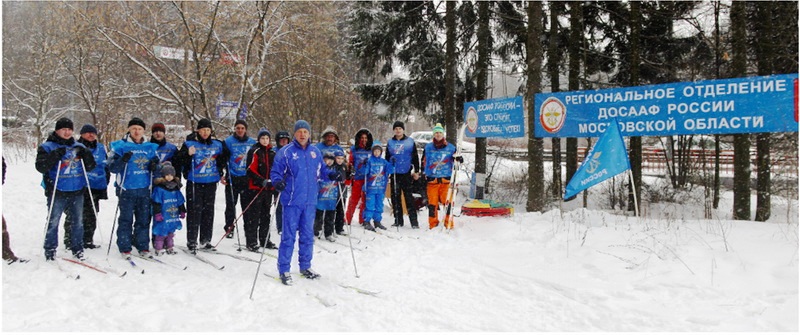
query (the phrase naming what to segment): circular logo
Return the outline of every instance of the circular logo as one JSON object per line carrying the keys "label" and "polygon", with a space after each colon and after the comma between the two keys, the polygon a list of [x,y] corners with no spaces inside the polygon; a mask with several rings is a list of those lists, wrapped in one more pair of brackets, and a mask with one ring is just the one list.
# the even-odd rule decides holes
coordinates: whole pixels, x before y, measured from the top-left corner
{"label": "circular logo", "polygon": [[540,123],[545,130],[550,133],[556,133],[563,127],[566,117],[566,107],[558,98],[550,97],[543,103],[540,109]]}
{"label": "circular logo", "polygon": [[471,133],[475,133],[477,131],[478,121],[478,117],[477,112],[473,106],[470,106],[468,109],[465,120],[466,122],[467,128]]}

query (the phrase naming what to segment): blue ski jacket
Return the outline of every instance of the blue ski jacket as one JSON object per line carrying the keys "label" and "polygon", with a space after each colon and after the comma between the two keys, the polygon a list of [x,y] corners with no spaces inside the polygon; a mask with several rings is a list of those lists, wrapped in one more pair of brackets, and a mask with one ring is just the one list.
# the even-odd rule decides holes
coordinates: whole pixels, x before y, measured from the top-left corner
{"label": "blue ski jacket", "polygon": [[248,150],[256,143],[256,140],[245,135],[244,137],[239,138],[235,135],[231,135],[225,139],[224,144],[230,155],[227,166],[230,176],[237,177],[246,176],[248,163],[246,159]]}
{"label": "blue ski jacket", "polygon": [[294,140],[278,151],[274,159],[274,163],[270,172],[270,178],[273,185],[284,182],[286,187],[280,194],[280,201],[283,206],[315,206],[317,202],[319,181],[326,181],[330,179],[328,175],[334,171],[323,163],[322,155],[317,147],[310,144],[304,148],[295,140]]}
{"label": "blue ski jacket", "polygon": [[[129,189],[138,189],[149,188],[152,180],[152,174],[150,168],[151,163],[158,160],[156,153],[157,145],[150,142],[135,143],[128,133],[122,139],[112,142],[110,146],[112,154],[108,161],[109,168],[110,172],[118,174],[117,181],[115,186],[124,190]],[[126,164],[121,158],[127,152],[134,153]]]}

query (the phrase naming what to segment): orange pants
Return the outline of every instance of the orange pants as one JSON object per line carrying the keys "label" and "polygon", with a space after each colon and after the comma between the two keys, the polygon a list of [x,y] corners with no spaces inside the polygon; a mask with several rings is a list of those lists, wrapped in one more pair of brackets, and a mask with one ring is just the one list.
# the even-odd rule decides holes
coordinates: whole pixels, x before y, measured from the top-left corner
{"label": "orange pants", "polygon": [[[429,227],[431,230],[439,225],[438,212],[438,208],[440,203],[446,207],[448,203],[447,195],[450,184],[449,180],[442,178],[438,178],[428,182],[427,187],[429,219],[428,217]],[[445,228],[452,229],[452,223],[449,219],[449,215],[444,218]]]}

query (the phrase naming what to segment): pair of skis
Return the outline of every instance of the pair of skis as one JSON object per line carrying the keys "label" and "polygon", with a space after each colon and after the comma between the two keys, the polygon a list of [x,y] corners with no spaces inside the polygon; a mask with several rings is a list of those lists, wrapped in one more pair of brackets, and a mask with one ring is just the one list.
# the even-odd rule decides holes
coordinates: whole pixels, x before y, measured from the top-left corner
{"label": "pair of skis", "polygon": [[[451,181],[446,198],[446,202],[444,222],[444,228],[451,231],[454,227],[453,216],[453,206],[457,193],[457,188],[458,184],[457,181],[458,173],[462,164],[454,159],[453,168],[450,181]],[[463,137],[467,125],[465,122],[459,129],[457,136],[457,145],[454,157],[461,157],[463,145]]]}

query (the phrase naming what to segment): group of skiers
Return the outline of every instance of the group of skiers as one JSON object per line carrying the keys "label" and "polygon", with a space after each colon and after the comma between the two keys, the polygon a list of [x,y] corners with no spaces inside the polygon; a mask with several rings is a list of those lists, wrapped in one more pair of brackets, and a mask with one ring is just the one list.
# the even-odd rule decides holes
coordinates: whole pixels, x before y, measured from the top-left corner
{"label": "group of skiers", "polygon": [[[210,119],[201,119],[180,149],[166,141],[166,127],[160,123],[152,124],[150,141],[144,139],[146,125],[142,119],[135,117],[128,122],[128,131],[121,139],[111,142],[109,152],[97,139],[97,129],[89,124],[82,126],[77,142],[73,137],[73,122],[66,117],[56,121],[55,130],[37,150],[36,168],[42,175],[48,209],[48,219],[44,247],[46,261],[56,260],[58,225],[62,213],[66,213],[64,242],[77,260],[85,260],[84,248],[99,248],[93,241],[100,199],[108,199],[106,191],[112,173],[116,175],[114,186],[118,198],[117,247],[122,256],[129,259],[134,246],[140,257],[150,257],[151,236],[155,256],[175,253],[174,232],[182,228],[181,219],[186,219],[188,252],[195,254],[200,249],[214,249],[212,238],[217,182],[225,186],[225,237],[232,238],[236,222],[236,202],[240,205],[244,219],[245,248],[258,253],[261,248],[278,249],[278,269],[282,283],[291,285],[290,264],[296,237],[299,245],[298,259],[302,277],[313,279],[319,276],[311,267],[314,236],[334,242],[337,235],[346,235],[343,225],[351,223],[356,206],[360,208],[359,223],[367,230],[388,229],[381,223],[386,186],[390,184],[395,228],[404,226],[401,196],[404,196],[411,227],[418,230],[417,209],[412,195],[414,183],[420,179],[422,170],[427,186],[429,229],[439,226],[438,206],[445,203],[454,161],[463,161],[454,145],[446,142],[443,128],[439,123],[433,128],[434,138],[426,146],[420,163],[415,142],[404,134],[405,126],[400,120],[393,124],[393,136],[387,142],[386,151],[367,129],[361,129],[356,133],[348,161],[336,130],[329,126],[322,133],[319,143],[311,145],[312,126],[302,119],[295,123],[292,138],[285,130],[276,134],[277,149],[271,146],[271,133],[265,128],[259,129],[256,139],[248,137],[246,120],[237,120],[232,135],[222,141],[215,137]],[[276,207],[276,227],[280,237],[280,245],[276,246],[269,237],[270,209]],[[185,181],[185,198],[181,190],[181,175]],[[452,229],[452,221],[445,218],[445,226]],[[345,195],[348,184],[352,192],[347,200]]]}

